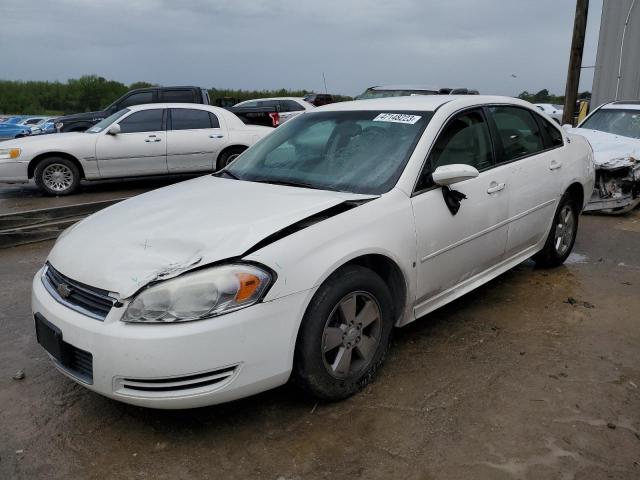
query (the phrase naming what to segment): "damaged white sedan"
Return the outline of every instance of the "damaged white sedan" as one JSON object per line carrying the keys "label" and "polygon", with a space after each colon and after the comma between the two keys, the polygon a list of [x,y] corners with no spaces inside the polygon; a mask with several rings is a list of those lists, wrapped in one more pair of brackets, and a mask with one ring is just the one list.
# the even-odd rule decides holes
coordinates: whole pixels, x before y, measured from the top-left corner
{"label": "damaged white sedan", "polygon": [[593,147],[596,167],[596,180],[595,187],[585,211],[599,210],[614,213],[624,213],[636,207],[640,202],[640,102],[628,101],[618,101],[603,105],[596,109],[575,129],[569,129],[570,132],[584,136]]}
{"label": "damaged white sedan", "polygon": [[189,408],[229,401],[273,388],[290,380],[319,399],[337,400],[352,395],[370,382],[383,362],[394,326],[403,326],[466,293],[532,256],[540,266],[558,266],[568,257],[575,239],[580,214],[594,185],[592,150],[583,137],[567,134],[529,103],[504,97],[460,96],[426,96],[382,99],[332,104],[291,120],[242,154],[237,160],[218,173],[150,192],[105,209],[73,226],[61,236],[33,282],[32,304],[38,340],[59,370],[91,390],[120,401],[155,408]]}

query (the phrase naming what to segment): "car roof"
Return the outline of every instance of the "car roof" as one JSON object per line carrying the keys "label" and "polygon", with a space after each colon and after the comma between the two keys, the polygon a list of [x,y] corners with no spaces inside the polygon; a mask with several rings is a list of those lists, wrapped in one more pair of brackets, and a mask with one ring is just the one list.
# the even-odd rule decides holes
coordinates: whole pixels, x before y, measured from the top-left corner
{"label": "car roof", "polygon": [[416,90],[421,91],[419,90],[430,91],[439,91],[441,87],[436,87],[432,85],[416,84],[394,84],[390,85],[377,86],[369,87],[369,89],[378,90]]}
{"label": "car roof", "polygon": [[335,103],[317,108],[316,111],[346,111],[369,110],[379,110],[432,111],[447,103],[454,102],[467,105],[478,105],[496,103],[502,104],[507,103],[517,105],[530,105],[529,103],[512,97],[481,95],[420,95],[416,96],[390,97],[384,98],[359,100]]}
{"label": "car roof", "polygon": [[144,104],[129,106],[125,108],[131,111],[136,111],[149,109],[168,108],[183,108],[204,109],[208,109],[212,108],[218,110],[225,110],[220,107],[210,105],[194,103],[150,103],[148,104]]}
{"label": "car roof", "polygon": [[640,101],[631,100],[633,101],[617,101],[602,105],[601,109],[625,109],[640,110]]}
{"label": "car roof", "polygon": [[287,100],[302,101],[305,99],[302,97],[269,97],[265,98],[258,98],[245,100],[238,103],[243,103],[253,101],[260,101],[281,100]]}

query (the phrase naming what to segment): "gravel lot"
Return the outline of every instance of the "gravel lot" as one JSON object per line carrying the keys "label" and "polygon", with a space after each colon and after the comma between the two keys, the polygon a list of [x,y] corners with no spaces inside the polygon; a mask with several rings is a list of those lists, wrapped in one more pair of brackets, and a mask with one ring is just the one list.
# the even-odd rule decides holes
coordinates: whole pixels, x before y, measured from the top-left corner
{"label": "gravel lot", "polygon": [[[80,388],[56,371],[36,343],[29,306],[30,280],[50,249],[51,242],[0,250],[0,479],[178,479],[195,478],[318,479],[322,478],[405,479],[640,479],[640,209],[625,217],[583,216],[577,243],[569,263],[555,270],[538,270],[528,261],[471,294],[397,332],[388,360],[377,381],[356,397],[336,404],[316,404],[288,386],[231,404],[189,411],[153,411],[120,404]],[[12,378],[19,369],[26,373],[21,381]]]}

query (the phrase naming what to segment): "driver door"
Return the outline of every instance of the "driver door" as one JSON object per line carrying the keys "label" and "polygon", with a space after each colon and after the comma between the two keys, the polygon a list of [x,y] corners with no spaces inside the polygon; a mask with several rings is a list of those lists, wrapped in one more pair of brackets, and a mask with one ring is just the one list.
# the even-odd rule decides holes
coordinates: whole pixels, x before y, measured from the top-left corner
{"label": "driver door", "polygon": [[163,174],[168,173],[167,160],[165,121],[166,113],[165,109],[159,108],[136,111],[117,122],[120,126],[121,132],[116,135],[107,134],[108,128],[101,133],[96,145],[96,156],[101,178]]}
{"label": "driver door", "polygon": [[[417,238],[417,298],[415,310],[416,317],[426,314],[457,295],[455,289],[503,260],[507,239],[507,225],[509,188],[507,184],[508,172],[506,167],[496,166],[493,145],[484,111],[477,108],[459,113],[449,120],[433,145],[412,199]],[[475,167],[480,173],[478,177],[452,184],[450,188],[466,195],[457,213],[453,214],[445,203],[441,187],[434,184],[430,174],[440,165],[465,164]]]}

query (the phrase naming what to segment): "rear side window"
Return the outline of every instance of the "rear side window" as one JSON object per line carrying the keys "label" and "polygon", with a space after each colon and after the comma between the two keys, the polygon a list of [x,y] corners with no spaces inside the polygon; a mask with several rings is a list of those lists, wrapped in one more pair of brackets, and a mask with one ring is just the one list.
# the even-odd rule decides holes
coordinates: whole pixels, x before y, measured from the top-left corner
{"label": "rear side window", "polygon": [[564,145],[564,143],[562,135],[559,129],[545,119],[540,116],[536,116],[540,125],[542,126],[542,129],[545,134],[545,144],[546,148],[552,148]]}
{"label": "rear side window", "polygon": [[144,110],[136,112],[119,122],[121,133],[130,133],[145,132],[160,131],[164,130],[163,125],[163,109],[152,109],[150,110]]}
{"label": "rear side window", "polygon": [[542,134],[532,113],[527,110],[522,108],[503,106],[488,107],[498,131],[498,136],[502,146],[502,151],[501,162],[507,162],[545,150]]}
{"label": "rear side window", "polygon": [[127,97],[118,105],[118,109],[121,109],[130,106],[153,103],[153,91],[146,91],[133,94]]}
{"label": "rear side window", "polygon": [[264,101],[257,102],[259,107],[268,108],[275,108],[280,106],[280,101],[276,100],[266,100]]}
{"label": "rear side window", "polygon": [[286,112],[303,111],[304,107],[295,101],[291,100],[285,100],[281,101],[281,111]]}
{"label": "rear side window", "polygon": [[212,121],[209,112],[205,110],[189,109],[171,109],[171,118],[172,130],[183,130],[204,129],[208,129],[212,128]]}
{"label": "rear side window", "polygon": [[192,103],[194,100],[193,90],[188,90],[183,89],[181,90],[167,90],[161,91],[161,97],[163,102],[172,103]]}

